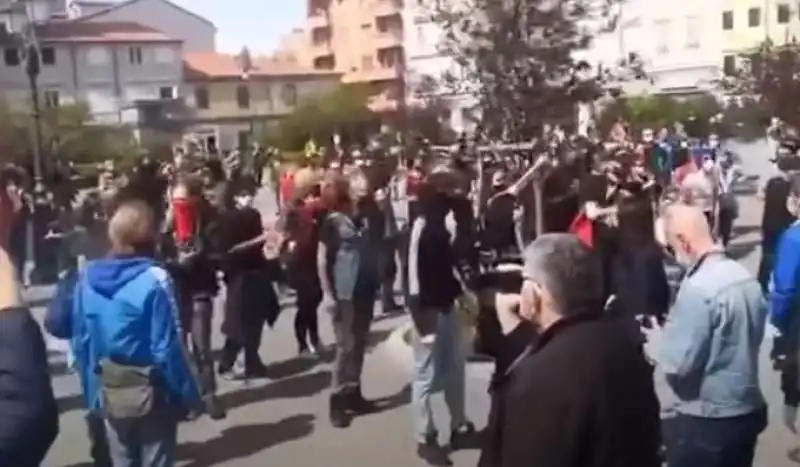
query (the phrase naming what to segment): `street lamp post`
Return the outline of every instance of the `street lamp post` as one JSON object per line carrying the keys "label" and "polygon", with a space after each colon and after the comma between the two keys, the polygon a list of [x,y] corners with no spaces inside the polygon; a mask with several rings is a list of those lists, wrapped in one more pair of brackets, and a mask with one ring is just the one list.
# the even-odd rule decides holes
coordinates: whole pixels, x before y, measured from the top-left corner
{"label": "street lamp post", "polygon": [[43,150],[43,143],[42,120],[38,79],[41,69],[40,55],[38,47],[35,43],[31,42],[26,46],[26,70],[29,81],[33,126],[33,136],[34,140],[32,145],[33,157],[34,187],[34,195],[40,198],[44,195],[43,168],[42,154]]}

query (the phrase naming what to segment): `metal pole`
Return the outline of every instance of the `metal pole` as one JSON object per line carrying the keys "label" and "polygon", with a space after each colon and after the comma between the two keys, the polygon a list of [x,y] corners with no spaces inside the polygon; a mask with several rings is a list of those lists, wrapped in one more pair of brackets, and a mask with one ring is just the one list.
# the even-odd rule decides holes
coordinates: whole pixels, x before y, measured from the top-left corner
{"label": "metal pole", "polygon": [[40,58],[38,49],[35,44],[31,43],[27,46],[26,63],[26,70],[28,74],[31,98],[34,140],[33,148],[34,192],[35,195],[40,195],[44,192],[43,169],[43,162],[42,158],[43,148],[43,141],[42,120],[39,91],[38,86],[38,78],[40,71]]}

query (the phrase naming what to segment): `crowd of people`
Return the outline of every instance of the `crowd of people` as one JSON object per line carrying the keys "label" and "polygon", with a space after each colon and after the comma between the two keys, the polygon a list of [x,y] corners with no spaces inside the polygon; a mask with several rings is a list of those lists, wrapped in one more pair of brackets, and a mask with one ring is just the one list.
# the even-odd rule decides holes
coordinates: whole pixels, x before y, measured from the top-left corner
{"label": "crowd of people", "polygon": [[[752,466],[758,436],[766,425],[766,402],[759,386],[758,357],[768,319],[778,335],[772,357],[781,373],[787,426],[794,426],[799,402],[795,300],[800,253],[800,181],[790,167],[798,148],[784,148],[774,159],[779,174],[765,184],[762,268],[757,278],[726,254],[738,210],[735,188],[743,175],[731,153],[720,148],[713,137],[702,143],[673,132],[644,130],[636,142],[622,123],[602,142],[551,132],[540,143],[504,147],[463,142],[451,153],[422,152],[378,159],[345,155],[310,161],[273,179],[280,218],[265,217],[253,204],[266,166],[239,157],[209,158],[178,151],[167,165],[145,159],[125,173],[108,164],[80,205],[63,204],[59,222],[46,234],[68,252],[58,266],[62,276],[43,325],[48,334],[68,342],[82,391],[94,466],[175,466],[178,423],[206,415],[217,421],[228,415],[217,394],[217,378],[252,380],[271,376],[259,352],[264,325],[272,325],[281,311],[279,296],[293,290],[296,306],[294,329],[299,357],[314,358],[333,349],[329,418],[333,427],[346,428],[354,417],[376,410],[361,384],[369,331],[377,308],[384,313],[408,311],[412,327],[411,415],[418,456],[432,465],[451,465],[450,452],[481,439],[480,467],[643,467]],[[16,179],[6,177],[0,202],[0,376],[0,466],[39,467],[58,434],[58,417],[42,333],[21,298],[20,267],[10,240],[24,202]],[[463,316],[475,326],[475,350],[494,359],[489,421],[480,433],[466,415]],[[657,368],[679,400],[671,430],[662,430],[662,412],[653,380]],[[442,390],[450,417],[449,441],[442,446],[431,405],[431,395]],[[224,292],[222,343],[212,342],[214,297]],[[331,319],[334,336],[330,347],[320,337],[318,319]],[[664,263],[680,270],[680,279],[671,281]],[[394,300],[398,275],[403,303]],[[398,216],[398,197],[409,205]]]}

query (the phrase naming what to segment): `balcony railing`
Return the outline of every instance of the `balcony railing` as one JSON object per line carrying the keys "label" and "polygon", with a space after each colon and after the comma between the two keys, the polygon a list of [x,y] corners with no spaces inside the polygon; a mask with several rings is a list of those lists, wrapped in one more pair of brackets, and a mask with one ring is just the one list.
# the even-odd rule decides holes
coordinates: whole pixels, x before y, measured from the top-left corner
{"label": "balcony railing", "polygon": [[398,47],[402,47],[403,43],[403,35],[402,30],[394,30],[390,31],[382,32],[376,34],[374,38],[376,48],[379,49],[393,48]]}
{"label": "balcony railing", "polygon": [[375,6],[374,14],[378,17],[389,16],[397,15],[402,13],[404,6],[403,0],[380,0]]}

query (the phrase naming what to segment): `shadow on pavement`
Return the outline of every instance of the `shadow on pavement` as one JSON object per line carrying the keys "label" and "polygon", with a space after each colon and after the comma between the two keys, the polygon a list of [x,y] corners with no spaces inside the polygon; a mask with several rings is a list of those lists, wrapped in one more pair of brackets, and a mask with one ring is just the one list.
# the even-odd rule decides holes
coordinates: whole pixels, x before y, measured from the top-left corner
{"label": "shadow on pavement", "polygon": [[732,243],[728,248],[728,256],[733,259],[738,260],[742,259],[761,245],[761,239],[758,240],[753,240],[744,242],[736,243]]}
{"label": "shadow on pavement", "polygon": [[94,467],[94,463],[92,462],[78,462],[80,463],[70,464],[62,467]]}
{"label": "shadow on pavement", "polygon": [[235,460],[252,456],[273,446],[306,437],[313,433],[315,416],[309,414],[298,414],[274,423],[253,424],[236,426],[225,429],[219,437],[207,441],[196,443],[187,443],[180,446],[178,452],[178,458],[185,461],[184,467],[209,467],[221,465]]}
{"label": "shadow on pavement", "polygon": [[796,447],[789,449],[787,452],[787,458],[794,463],[799,464],[800,464],[800,447]]}
{"label": "shadow on pavement", "polygon": [[410,403],[411,395],[411,385],[405,385],[395,394],[379,398],[374,400],[374,410],[368,415],[372,415],[390,411]]}
{"label": "shadow on pavement", "polygon": [[331,378],[331,373],[327,371],[318,371],[313,373],[304,374],[275,381],[262,386],[248,386],[220,396],[223,406],[230,410],[251,404],[271,399],[292,398],[302,398],[314,396],[330,386]]}
{"label": "shadow on pavement", "polygon": [[758,233],[761,231],[761,227],[758,225],[738,225],[734,227],[732,233],[733,238],[747,235],[753,233]]}
{"label": "shadow on pavement", "polygon": [[384,329],[371,331],[368,336],[368,339],[366,348],[366,352],[371,352],[379,345],[388,339],[391,335],[394,330],[392,327],[388,329]]}
{"label": "shadow on pavement", "polygon": [[84,407],[83,402],[83,398],[82,394],[76,394],[63,397],[57,398],[57,402],[58,410],[59,414],[63,414],[71,411],[81,409]]}
{"label": "shadow on pavement", "polygon": [[296,376],[309,371],[319,364],[320,360],[313,358],[305,358],[297,357],[286,360],[272,363],[267,366],[268,374],[269,378],[276,380],[280,380]]}
{"label": "shadow on pavement", "polygon": [[740,196],[750,196],[755,195],[758,191],[759,187],[758,178],[753,179],[746,179],[735,185],[732,191],[735,195]]}

